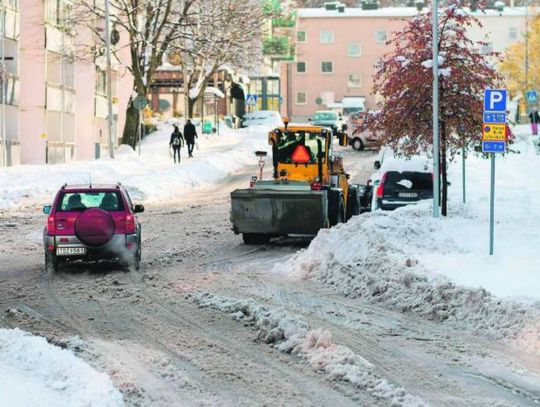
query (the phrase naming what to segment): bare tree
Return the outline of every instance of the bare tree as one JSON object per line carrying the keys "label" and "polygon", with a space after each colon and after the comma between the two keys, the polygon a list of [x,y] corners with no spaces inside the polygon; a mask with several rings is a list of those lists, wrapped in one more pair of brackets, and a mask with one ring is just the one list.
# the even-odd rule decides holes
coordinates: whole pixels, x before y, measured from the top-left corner
{"label": "bare tree", "polygon": [[[134,79],[133,90],[137,94],[146,96],[149,92],[154,75],[170,45],[182,39],[187,32],[187,27],[194,21],[190,11],[196,3],[204,3],[204,0],[109,0],[111,14],[120,31],[128,35],[124,46],[129,49],[130,60],[127,67]],[[75,18],[76,24],[83,25],[95,33],[96,40],[104,42],[103,30],[104,20],[104,1],[98,2],[94,0],[82,0],[76,3]],[[135,147],[138,124],[138,111],[132,106],[131,99],[126,109],[126,121],[123,131],[122,142]],[[121,60],[120,54],[124,47],[117,47],[113,51],[117,59]]]}
{"label": "bare tree", "polygon": [[176,41],[174,46],[175,52],[179,53],[183,70],[185,87],[190,89],[187,93],[188,117],[192,116],[195,105],[203,96],[210,81],[219,70],[228,68],[241,69],[247,69],[253,67],[261,58],[263,14],[259,1],[251,0],[204,0],[196,3],[190,11],[189,24],[184,25],[183,39]]}

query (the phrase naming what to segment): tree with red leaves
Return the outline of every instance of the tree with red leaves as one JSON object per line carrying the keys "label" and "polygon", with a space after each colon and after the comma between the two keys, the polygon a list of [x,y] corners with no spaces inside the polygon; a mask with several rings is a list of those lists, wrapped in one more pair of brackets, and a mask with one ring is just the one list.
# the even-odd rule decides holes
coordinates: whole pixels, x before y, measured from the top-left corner
{"label": "tree with red leaves", "polygon": [[[417,14],[403,30],[394,34],[388,45],[393,45],[394,50],[383,57],[379,64],[374,80],[374,93],[383,97],[378,106],[379,111],[369,125],[370,130],[380,135],[381,145],[389,146],[405,157],[409,157],[423,151],[428,152],[432,151],[433,136],[432,129],[432,12]],[[478,19],[455,5],[439,10],[439,73],[440,157],[442,182],[441,213],[446,217],[448,196],[447,165],[462,148],[469,150],[481,142],[481,133],[484,89],[494,87],[501,79],[492,65],[495,54],[485,55],[480,51],[484,43],[473,43],[465,33],[470,26],[482,26]]]}

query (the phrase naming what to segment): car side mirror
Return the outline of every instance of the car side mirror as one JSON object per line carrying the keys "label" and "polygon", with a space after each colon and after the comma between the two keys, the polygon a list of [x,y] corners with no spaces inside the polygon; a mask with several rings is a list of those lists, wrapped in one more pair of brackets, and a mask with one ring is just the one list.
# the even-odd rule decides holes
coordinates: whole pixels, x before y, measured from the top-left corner
{"label": "car side mirror", "polygon": [[312,118],[308,118],[308,121],[312,122],[310,121],[314,120]]}
{"label": "car side mirror", "polygon": [[345,132],[348,128],[347,124],[343,124],[342,127],[342,131],[344,131]]}
{"label": "car side mirror", "polygon": [[374,169],[376,169],[377,170],[381,168],[381,162],[378,160],[377,159],[374,163]]}
{"label": "car side mirror", "polygon": [[139,204],[138,204],[134,206],[133,212],[136,213],[141,213],[145,211],[143,210],[145,210],[143,205]]}
{"label": "car side mirror", "polygon": [[43,207],[43,213],[49,215],[51,211],[52,207],[51,205],[48,205]]}

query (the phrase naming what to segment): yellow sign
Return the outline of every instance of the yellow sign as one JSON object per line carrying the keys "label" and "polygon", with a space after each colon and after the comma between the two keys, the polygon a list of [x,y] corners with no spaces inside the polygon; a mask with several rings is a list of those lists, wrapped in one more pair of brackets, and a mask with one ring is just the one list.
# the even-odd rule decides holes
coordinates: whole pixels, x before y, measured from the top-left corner
{"label": "yellow sign", "polygon": [[506,124],[484,124],[482,132],[484,142],[485,141],[506,141]]}
{"label": "yellow sign", "polygon": [[44,133],[40,134],[40,136],[41,139],[46,139],[47,137],[48,136]]}

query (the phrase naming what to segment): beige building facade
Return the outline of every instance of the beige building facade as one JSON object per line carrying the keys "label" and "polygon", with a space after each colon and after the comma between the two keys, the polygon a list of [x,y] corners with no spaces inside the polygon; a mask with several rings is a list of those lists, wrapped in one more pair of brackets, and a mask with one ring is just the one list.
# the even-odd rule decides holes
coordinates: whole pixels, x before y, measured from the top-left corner
{"label": "beige building facade", "polygon": [[[5,63],[2,88],[5,94],[1,101],[0,114],[4,129],[0,134],[0,144],[3,165],[55,163],[92,159],[99,155],[106,156],[108,147],[106,78],[102,46],[95,41],[90,31],[81,26],[77,26],[73,20],[73,3],[66,0],[4,0],[5,23],[0,31]],[[132,88],[132,77],[118,60],[112,70],[114,141],[117,143],[125,118],[125,110]]]}
{"label": "beige building facade", "polygon": [[[377,101],[372,93],[373,79],[378,61],[392,49],[386,43],[395,32],[403,28],[407,21],[417,15],[417,8],[403,8],[384,8],[376,10],[363,10],[359,8],[345,8],[340,11],[322,8],[298,10],[298,20],[296,30],[296,60],[281,70],[283,103],[281,113],[297,120],[304,120],[317,111],[339,106],[344,97],[365,97],[367,109],[374,108]],[[482,28],[473,27],[469,31],[469,37],[474,41],[484,41],[488,44],[483,48],[482,52],[502,52],[514,42],[523,38],[525,31],[525,8],[506,8],[502,11],[490,10],[474,13],[482,23]]]}

